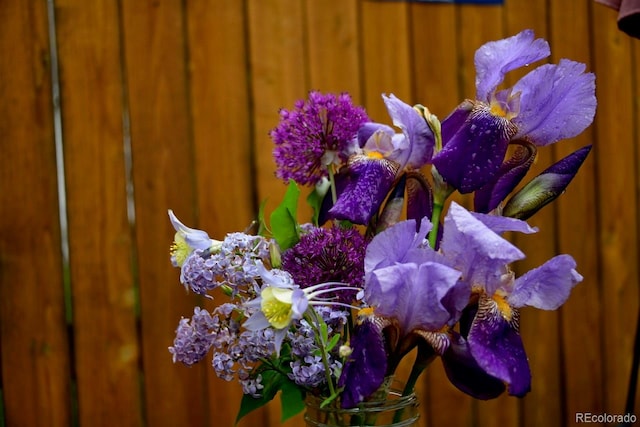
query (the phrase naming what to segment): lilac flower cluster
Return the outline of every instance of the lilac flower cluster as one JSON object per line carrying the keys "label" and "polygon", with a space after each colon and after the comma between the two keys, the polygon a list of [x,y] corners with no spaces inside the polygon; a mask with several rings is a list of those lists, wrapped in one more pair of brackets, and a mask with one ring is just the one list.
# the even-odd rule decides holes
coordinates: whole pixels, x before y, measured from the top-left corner
{"label": "lilac flower cluster", "polygon": [[[308,321],[303,319],[294,329],[288,332],[288,339],[290,343],[293,359],[290,363],[291,371],[288,375],[290,379],[300,386],[312,389],[319,387],[326,382],[326,370],[320,355],[315,329]],[[347,312],[343,310],[335,310],[330,307],[322,306],[315,309],[327,325],[327,335],[340,334],[347,323]],[[340,372],[342,367],[337,348],[327,355],[331,373]]]}
{"label": "lilac flower cluster", "polygon": [[262,237],[237,232],[228,234],[222,243],[212,251],[211,248],[194,250],[182,264],[180,282],[197,294],[205,295],[210,291],[222,285],[228,285],[234,294],[240,292],[245,288],[255,291],[258,287],[256,280],[258,276],[256,268],[256,261],[265,261],[269,259],[269,243]]}
{"label": "lilac flower cluster", "polygon": [[[526,255],[502,235],[507,232],[532,234],[537,231],[524,221],[564,192],[586,158],[591,147],[584,147],[555,163],[515,191],[527,175],[539,148],[579,134],[592,122],[595,112],[595,77],[582,64],[568,60],[535,68],[510,88],[501,88],[506,73],[550,56],[549,44],[526,30],[512,37],[483,45],[475,54],[477,99],[465,100],[441,122],[423,105],[410,106],[393,95],[382,96],[394,126],[371,122],[362,108],[353,105],[349,96],[311,92],[308,99],[296,102],[294,110],[280,110],[280,124],[271,132],[278,177],[295,185],[316,185],[308,200],[316,212],[312,223],[299,225],[290,191],[270,218],[270,228],[261,217],[261,237],[232,232],[221,242],[210,239],[206,232],[186,227],[169,211],[176,233],[170,260],[181,269],[181,282],[195,293],[206,295],[220,286],[230,300],[210,312],[196,307],[192,318],[180,320],[173,345],[169,350],[175,360],[191,366],[212,351],[212,367],[220,378],[239,381],[245,394],[244,409],[267,403],[275,394],[273,388],[294,386],[325,399],[325,404],[351,408],[381,393],[403,358],[417,347],[418,353],[405,389],[410,391],[427,363],[439,356],[450,382],[466,394],[485,400],[505,393],[523,397],[531,387],[531,371],[519,331],[521,307],[555,310],[562,305],[582,278],[571,255],[562,254],[517,277],[511,266]],[[473,212],[446,200],[454,192],[474,194]]]}

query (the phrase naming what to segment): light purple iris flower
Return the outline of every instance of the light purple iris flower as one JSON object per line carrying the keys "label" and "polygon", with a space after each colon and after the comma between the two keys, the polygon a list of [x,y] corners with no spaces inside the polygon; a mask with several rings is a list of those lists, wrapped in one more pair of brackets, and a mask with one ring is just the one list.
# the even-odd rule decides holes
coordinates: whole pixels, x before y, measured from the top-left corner
{"label": "light purple iris flower", "polygon": [[453,326],[458,320],[463,308],[468,304],[471,287],[460,280],[461,272],[455,269],[442,254],[431,249],[425,239],[432,226],[425,218],[416,233],[417,226],[414,220],[403,221],[393,225],[381,233],[375,236],[367,248],[365,259],[365,285],[364,298],[367,304],[374,308],[375,315],[393,320],[399,329],[400,339],[414,332],[436,332],[448,325]]}
{"label": "light purple iris flower", "polygon": [[397,133],[392,127],[377,123],[366,123],[359,129],[358,136],[360,152],[349,159],[346,170],[336,177],[339,197],[334,205],[329,211],[329,218],[345,219],[358,224],[366,224],[378,209],[391,189],[398,176],[408,170],[416,170],[430,162],[434,148],[434,135],[424,118],[418,111],[392,94],[388,96],[382,96],[394,125],[401,129],[403,133]]}
{"label": "light purple iris flower", "polygon": [[[559,255],[516,279],[508,264],[524,257],[521,251],[498,235],[504,231],[534,232],[525,222],[511,218],[471,213],[453,203],[445,220],[445,231],[441,246],[442,251],[448,254],[455,254],[454,267],[463,272],[463,276],[470,284],[474,293],[479,296],[478,309],[469,327],[467,338],[468,348],[475,361],[486,373],[508,384],[510,395],[522,396],[530,390],[531,375],[526,355],[519,332],[519,309],[525,306],[554,311],[566,301],[572,288],[583,279],[575,269],[576,263],[570,255]],[[466,384],[457,384],[463,390]]]}
{"label": "light purple iris flower", "polygon": [[523,139],[540,147],[578,135],[592,122],[596,110],[595,79],[593,73],[586,73],[584,64],[565,59],[556,64],[545,64],[526,74],[512,88],[497,90],[508,72],[548,57],[551,49],[544,39],[536,39],[532,30],[525,30],[515,36],[487,43],[479,48],[475,53],[476,81],[476,100],[465,100],[442,124],[443,149],[433,157],[433,163],[444,180],[464,194],[480,188],[491,181],[498,172],[502,164],[510,141]]}

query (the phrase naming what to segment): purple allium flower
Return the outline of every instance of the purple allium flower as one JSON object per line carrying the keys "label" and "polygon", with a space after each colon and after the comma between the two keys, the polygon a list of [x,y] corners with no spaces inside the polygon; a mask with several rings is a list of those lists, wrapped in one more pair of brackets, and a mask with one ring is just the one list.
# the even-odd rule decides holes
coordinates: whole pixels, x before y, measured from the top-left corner
{"label": "purple allium flower", "polygon": [[[326,282],[339,282],[348,284],[356,288],[362,288],[364,273],[364,256],[366,245],[364,238],[356,229],[334,226],[330,228],[316,228],[301,236],[300,241],[282,254],[282,268],[290,273],[296,284],[303,288]],[[326,297],[335,297],[339,301],[348,304],[354,300],[355,294],[352,289],[326,293]]]}
{"label": "purple allium flower", "polygon": [[533,70],[518,81],[511,89],[497,90],[507,72],[548,57],[550,53],[549,44],[542,39],[536,39],[532,30],[526,30],[516,35],[502,40],[487,43],[478,49],[475,56],[476,76],[476,101],[465,100],[442,124],[443,149],[433,157],[433,163],[444,180],[462,193],[472,192],[490,182],[500,169],[510,141],[518,139],[529,141],[539,147],[578,135],[592,122],[596,110],[595,87],[595,76],[591,73],[585,73],[585,64],[563,59],[557,64],[545,64]]}
{"label": "purple allium flower", "polygon": [[309,94],[309,99],[296,101],[294,110],[280,110],[280,124],[270,133],[276,146],[273,153],[277,166],[276,176],[285,181],[293,180],[302,185],[314,185],[328,175],[327,166],[331,164],[342,165],[356,147],[355,139],[360,126],[370,120],[363,108],[354,105],[349,94],[324,94],[314,91]]}
{"label": "purple allium flower", "polygon": [[207,353],[212,346],[214,341],[214,337],[211,332],[215,325],[215,321],[209,312],[195,306],[193,315],[191,319],[183,318],[180,321],[176,333],[173,346],[169,347],[169,351],[173,356],[173,363],[179,361],[189,366],[200,361]]}

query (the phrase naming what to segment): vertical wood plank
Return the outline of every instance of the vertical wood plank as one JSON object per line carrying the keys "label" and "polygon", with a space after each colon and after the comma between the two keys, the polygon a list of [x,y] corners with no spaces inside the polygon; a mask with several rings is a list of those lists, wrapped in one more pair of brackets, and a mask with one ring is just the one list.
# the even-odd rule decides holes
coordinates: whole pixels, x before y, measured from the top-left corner
{"label": "vertical wood plank", "polygon": [[[252,148],[251,111],[247,43],[247,21],[243,3],[236,0],[226,0],[213,2],[187,1],[187,15],[190,85],[194,146],[194,160],[198,205],[198,226],[208,231],[212,238],[222,239],[227,232],[243,231],[256,216],[255,181]],[[207,404],[210,427],[234,425],[242,394],[241,386],[236,382],[227,382],[218,378],[211,366],[211,355],[202,362],[207,372],[208,399]],[[263,415],[259,412],[248,416],[240,422],[239,426],[261,425]],[[216,298],[215,305],[223,302]]]}
{"label": "vertical wood plank", "polygon": [[355,103],[361,103],[361,65],[359,61],[360,42],[358,29],[358,15],[357,0],[328,0],[320,2],[313,0],[307,0],[306,7],[309,70],[310,78],[310,86],[315,90],[338,93],[347,92],[351,95]]}
{"label": "vertical wood plank", "polygon": [[181,316],[190,317],[198,300],[192,295],[187,295],[178,280],[179,271],[170,265],[168,248],[174,233],[166,213],[168,208],[172,208],[183,222],[195,225],[195,210],[196,206],[187,84],[185,41],[182,5],[181,1],[159,2],[151,1],[121,2],[124,36],[123,45],[125,57],[131,131],[136,222],[137,257],[140,286],[141,323],[145,394],[145,416],[149,425],[203,425],[206,421],[206,362],[190,368],[173,364],[167,349],[173,342],[175,329]]}
{"label": "vertical wood plank", "polygon": [[257,188],[257,198],[259,202],[267,198],[266,212],[270,212],[282,199],[287,186],[275,177],[275,163],[272,156],[273,144],[268,133],[278,124],[279,118],[278,112],[280,108],[292,108],[296,100],[306,98],[309,87],[308,83],[307,52],[304,41],[305,27],[305,14],[302,2],[292,2],[284,0],[249,0],[247,5],[249,28],[249,54],[252,80],[251,93],[253,104],[253,124],[254,146]]}
{"label": "vertical wood plank", "polygon": [[411,42],[411,55],[413,67],[413,85],[416,102],[424,105],[441,120],[445,119],[462,100],[459,90],[458,65],[460,54],[458,47],[460,34],[455,30],[456,20],[456,6],[452,4],[412,4],[410,13],[412,37]]}
{"label": "vertical wood plank", "polygon": [[[273,144],[268,133],[278,124],[279,118],[278,112],[280,108],[292,108],[295,101],[306,97],[309,89],[308,78],[307,48],[305,44],[305,14],[303,2],[293,2],[285,0],[249,0],[247,4],[248,16],[249,55],[252,79],[251,84],[251,97],[253,104],[253,137],[255,160],[255,176],[257,184],[257,198],[260,202],[267,198],[266,213],[270,212],[280,203],[286,189],[286,185],[275,177],[275,163],[272,156]],[[276,426],[281,424],[279,403],[277,401],[261,412],[266,416],[264,425]],[[284,425],[290,426],[302,424],[297,417]],[[302,208],[299,214],[301,221],[306,216]]]}
{"label": "vertical wood plank", "polygon": [[[502,424],[531,426],[542,425],[563,425],[561,408],[562,398],[560,356],[559,315],[557,311],[551,312],[528,308],[521,311],[520,332],[529,360],[532,377],[531,391],[522,399],[504,396],[497,400],[492,412],[496,411],[499,407],[509,407],[509,420],[502,423],[490,423],[486,425],[502,425]],[[517,246],[526,254],[527,258],[516,266],[518,275],[539,266],[557,254],[555,218],[555,204],[542,209],[527,222],[539,228],[539,232],[531,236],[525,236],[514,233],[513,239]],[[505,8],[505,36],[512,36],[526,29],[534,30],[536,38],[543,38],[549,41],[548,19],[549,11],[546,0],[540,0],[522,4],[506,3]],[[554,162],[553,147],[540,147],[535,162],[524,181],[525,183],[540,173]],[[506,78],[506,86],[512,86],[520,78],[548,60],[512,71]]]}
{"label": "vertical wood plank", "polygon": [[[562,370],[564,394],[562,405],[564,416],[559,425],[575,423],[575,413],[589,411],[597,413],[602,411],[603,387],[601,346],[603,333],[600,307],[601,282],[599,278],[597,233],[584,232],[597,229],[596,215],[581,215],[582,212],[593,212],[597,211],[598,197],[596,189],[596,165],[600,142],[595,140],[595,123],[578,137],[555,144],[556,158],[561,158],[587,144],[595,144],[592,152],[565,194],[556,201],[558,217],[558,252],[571,254],[576,260],[579,272],[584,276],[584,281],[575,288],[569,300],[561,310]],[[590,47],[587,41],[593,28],[589,23],[588,5],[583,2],[551,2],[550,39],[553,61],[557,62],[561,58],[568,58],[586,63],[589,71],[594,71]],[[596,87],[600,84],[601,77],[596,72]]]}
{"label": "vertical wood plank", "polygon": [[133,426],[142,424],[138,363],[139,357],[135,318],[135,285],[131,269],[132,243],[127,215],[122,125],[122,87],[117,3],[113,1],[88,2],[71,0],[60,0],[57,5],[62,111],[63,116],[69,228],[69,241],[73,302],[79,418],[80,425],[105,426],[113,424],[114,414],[118,414],[118,425]]}
{"label": "vertical wood plank", "polygon": [[71,424],[71,400],[69,346],[64,306],[61,237],[59,224],[50,60],[46,2],[36,1],[0,2],[0,18],[3,24],[0,30],[0,127],[1,140],[0,173],[0,339],[4,420],[0,422],[8,426],[67,426]]}
{"label": "vertical wood plank", "polygon": [[604,411],[611,413],[621,413],[624,407],[626,389],[633,345],[633,328],[638,308],[637,190],[634,186],[638,172],[635,161],[636,143],[632,127],[634,102],[630,89],[632,84],[631,39],[618,30],[613,11],[606,9],[592,13],[594,69],[598,77],[596,91],[599,103],[596,128],[596,146],[598,182],[598,238],[602,285],[601,302],[601,322],[604,330],[602,347],[604,388]]}
{"label": "vertical wood plank", "polygon": [[374,121],[390,124],[390,119],[383,101],[381,95],[393,93],[400,99],[409,104],[414,104],[411,71],[412,73],[409,38],[410,34],[409,5],[404,2],[390,2],[362,1],[360,6],[361,22],[360,33],[362,48],[362,72],[364,105],[369,115]]}
{"label": "vertical wood plank", "polygon": [[[458,62],[463,54],[458,48],[460,33],[456,30],[457,8],[452,4],[412,4],[410,12],[411,22],[411,56],[413,67],[413,87],[416,102],[424,105],[441,120],[445,119],[462,100],[460,95]],[[421,382],[422,387],[417,389],[422,401],[421,410],[422,426],[437,426],[445,423],[449,425],[466,425],[472,418],[472,399],[456,388],[449,381],[439,360],[430,366]]]}

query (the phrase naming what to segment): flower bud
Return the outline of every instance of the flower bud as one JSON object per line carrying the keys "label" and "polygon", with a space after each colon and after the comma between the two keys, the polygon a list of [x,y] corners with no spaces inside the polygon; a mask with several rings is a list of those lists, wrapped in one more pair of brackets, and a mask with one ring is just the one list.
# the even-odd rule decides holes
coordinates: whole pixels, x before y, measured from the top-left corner
{"label": "flower bud", "polygon": [[591,145],[582,148],[562,159],[548,168],[532,180],[510,199],[505,206],[503,212],[503,216],[511,217],[523,220],[530,218],[534,214],[543,207],[554,200],[561,195],[574,177],[590,151]]}

